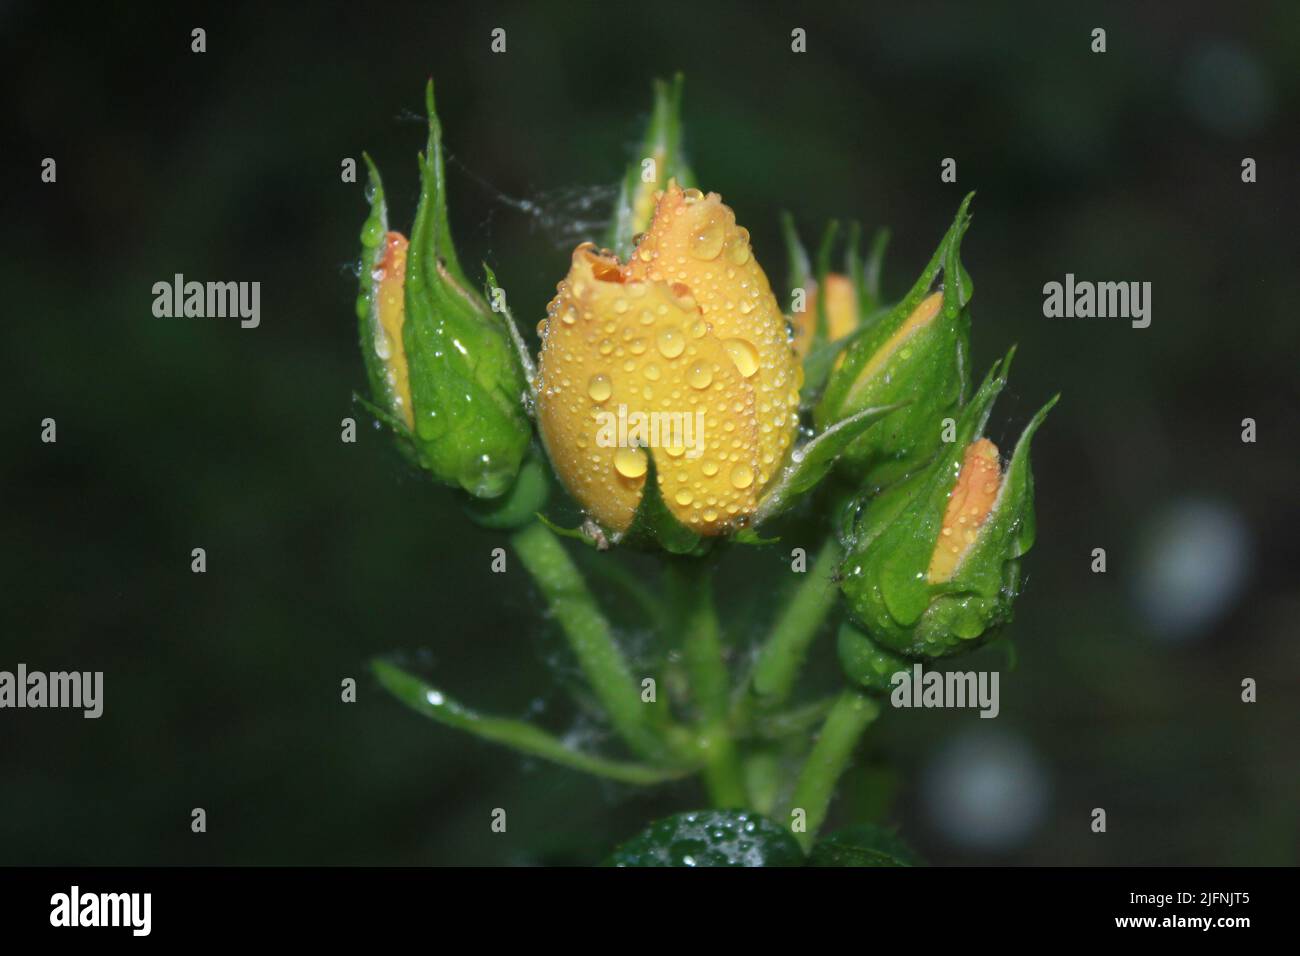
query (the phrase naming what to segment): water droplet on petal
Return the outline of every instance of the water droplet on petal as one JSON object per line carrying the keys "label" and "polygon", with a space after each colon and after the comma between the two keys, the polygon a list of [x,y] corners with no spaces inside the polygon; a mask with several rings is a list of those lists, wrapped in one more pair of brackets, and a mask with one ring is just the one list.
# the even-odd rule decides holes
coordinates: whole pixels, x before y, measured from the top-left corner
{"label": "water droplet on petal", "polygon": [[685,340],[680,331],[675,327],[669,327],[660,332],[657,339],[658,350],[665,357],[671,359],[681,355],[685,348]]}
{"label": "water droplet on petal", "polygon": [[690,253],[697,259],[708,261],[717,258],[722,249],[726,238],[724,221],[719,215],[714,215],[698,226],[691,238],[690,247]]}
{"label": "water droplet on petal", "polygon": [[752,469],[748,465],[742,464],[738,464],[732,469],[730,477],[731,483],[736,489],[743,489],[749,487],[753,482],[754,477]]}
{"label": "water droplet on petal", "polygon": [[628,478],[639,478],[647,472],[647,459],[645,453],[640,448],[621,447],[615,452],[614,463],[616,471],[621,475]]}
{"label": "water droplet on petal", "polygon": [[756,348],[747,340],[738,338],[726,339],[723,344],[737,369],[743,377],[748,378],[755,374],[759,366],[759,358]]}
{"label": "water droplet on petal", "polygon": [[607,400],[612,393],[612,386],[609,378],[605,375],[601,374],[597,374],[592,377],[588,384],[588,394],[595,402],[603,402]]}
{"label": "water droplet on petal", "polygon": [[697,389],[704,389],[709,387],[713,379],[713,374],[711,366],[707,363],[703,362],[698,362],[690,368],[687,374],[687,381],[690,386]]}

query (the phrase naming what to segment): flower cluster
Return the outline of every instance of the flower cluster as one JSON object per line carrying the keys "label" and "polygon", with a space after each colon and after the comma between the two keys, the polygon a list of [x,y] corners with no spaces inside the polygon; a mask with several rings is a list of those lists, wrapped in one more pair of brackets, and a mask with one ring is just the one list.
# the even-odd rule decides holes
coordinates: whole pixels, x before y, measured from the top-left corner
{"label": "flower cluster", "polygon": [[475,291],[459,264],[447,217],[440,130],[429,86],[429,146],[420,161],[422,189],[409,240],[389,227],[381,180],[371,165],[371,214],[361,234],[364,250],[358,313],[374,414],[392,428],[410,461],[475,499],[488,520],[519,524],[546,498],[542,457],[588,519],[578,534],[600,547],[625,544],[698,554],[720,540],[760,542],[758,530],[810,495],[833,512],[843,558],[837,577],[851,623],[840,632],[840,656],[850,678],[877,691],[905,661],[949,655],[987,640],[1010,618],[1020,582],[1020,561],[1035,537],[1029,443],[1051,404],[1038,411],[1006,458],[983,433],[994,400],[1006,382],[1012,355],[997,363],[972,394],[970,378],[971,279],[961,263],[960,246],[971,221],[969,195],[912,288],[896,303],[883,303],[878,286],[884,237],[863,257],[854,228],[842,272],[828,268],[836,233],[828,230],[815,269],[787,221],[789,313],[755,255],[748,232],[717,193],[701,191],[683,157],[673,109],[658,103],[645,144],[645,160],[629,171],[608,235],[578,245],[537,330],[542,347],[535,363],[507,310],[489,307],[496,280],[489,272],[487,298]]}

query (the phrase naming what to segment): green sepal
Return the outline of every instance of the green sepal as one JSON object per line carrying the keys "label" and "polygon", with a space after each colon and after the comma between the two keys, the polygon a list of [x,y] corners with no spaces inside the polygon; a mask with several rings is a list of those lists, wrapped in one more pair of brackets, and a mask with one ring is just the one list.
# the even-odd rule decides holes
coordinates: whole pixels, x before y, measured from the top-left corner
{"label": "green sepal", "polygon": [[[808,292],[814,278],[808,254],[799,237],[792,215],[787,211],[783,211],[780,216],[781,231],[787,252],[787,275],[786,294],[791,297],[795,288]],[[779,304],[783,310],[790,304],[788,300]]]}
{"label": "green sepal", "polygon": [[[515,350],[529,394],[535,406],[536,390],[536,370],[533,358],[524,339],[517,326],[503,293],[502,309],[499,314],[503,325]],[[483,262],[482,267],[485,275],[484,294],[490,304],[496,289],[501,289],[494,271],[487,262]],[[536,409],[528,408],[531,417]]]}
{"label": "green sepal", "polygon": [[422,189],[408,248],[403,338],[408,364],[415,425],[413,430],[423,466],[437,478],[484,499],[500,496],[511,489],[529,445],[532,432],[523,403],[528,384],[506,326],[471,288],[458,264],[447,221],[441,137],[430,85],[427,94],[430,128],[428,153],[420,158]]}
{"label": "green sepal", "polygon": [[857,437],[881,419],[896,411],[898,405],[863,409],[848,418],[838,422],[804,445],[793,450],[786,464],[769,485],[758,505],[754,518],[755,527],[786,510],[813,488],[829,473],[836,460],[853,442]]}
{"label": "green sepal", "polygon": [[[433,81],[431,77],[426,84],[426,109],[428,125],[428,135],[425,156],[426,172],[431,188],[430,226],[431,248],[452,278],[463,289],[471,288],[471,283],[460,265],[452,238],[447,208],[445,166],[441,124],[436,110]],[[421,203],[425,200],[422,192]]]}
{"label": "green sepal", "polygon": [[742,810],[705,810],[678,814],[656,821],[639,834],[617,848],[605,865],[624,867],[779,867],[804,865],[804,853],[788,829],[754,813]]}
{"label": "green sepal", "polygon": [[808,865],[819,867],[911,867],[924,865],[922,859],[891,830],[871,824],[859,824],[835,832],[820,840],[814,847],[808,859]]}
{"label": "green sepal", "polygon": [[747,527],[736,532],[730,536],[729,541],[742,545],[762,547],[779,543],[781,538],[777,536],[767,537],[760,534],[755,528]]}
{"label": "green sepal", "polygon": [[[839,339],[813,344],[803,360],[804,384],[800,389],[801,409],[808,410],[815,407],[825,384],[833,369],[836,360],[859,338],[866,332],[866,326],[861,326]],[[819,297],[819,302],[823,301],[824,297]]]}
{"label": "green sepal", "polygon": [[466,513],[475,523],[491,529],[512,530],[534,520],[538,512],[545,506],[550,490],[550,470],[535,454],[526,459],[509,491],[495,499],[469,498],[464,505]]}
{"label": "green sepal", "polygon": [[[845,467],[854,477],[878,487],[886,486],[926,463],[938,450],[942,420],[955,414],[965,397],[969,378],[969,302],[974,288],[960,258],[960,243],[969,225],[971,194],[962,202],[954,221],[910,292],[882,318],[869,324],[844,352],[842,363],[831,374],[813,417],[819,427],[826,427],[864,407],[907,401],[908,405],[858,439],[844,457]],[[890,349],[890,342],[925,298],[941,290],[942,306],[930,322]],[[869,378],[863,378],[874,357],[883,352],[888,356]]]}
{"label": "green sepal", "polygon": [[567,528],[540,512],[536,512],[535,516],[539,522],[553,533],[561,537],[579,541],[597,550],[604,550],[608,548],[608,540],[604,541],[592,535],[584,525],[577,528]]}
{"label": "green sepal", "polygon": [[829,332],[828,295],[826,294],[827,278],[830,273],[830,262],[839,228],[839,221],[832,220],[827,223],[818,247],[816,263],[816,286],[817,292],[812,341],[809,353],[815,351],[829,340]]}
{"label": "green sepal", "polygon": [[380,424],[391,433],[400,452],[410,463],[418,467],[420,463],[419,454],[411,433],[403,421],[387,410],[379,406],[359,393],[353,392],[353,401]]}
{"label": "green sepal", "polygon": [[857,289],[860,320],[864,322],[882,307],[880,284],[884,257],[890,238],[890,231],[886,228],[880,228],[874,235],[867,257],[860,265],[855,278],[855,285]]}
{"label": "green sepal", "polygon": [[[670,178],[675,178],[682,189],[695,186],[695,179],[686,158],[682,143],[683,138],[681,112],[684,77],[678,72],[671,80],[655,79],[654,84],[654,104],[639,151],[625,174],[605,243],[621,259],[626,261],[634,247],[634,239],[649,228],[654,208],[654,198],[657,191],[665,189]],[[643,161],[653,158],[655,165],[655,177],[649,181],[643,181]]]}
{"label": "green sepal", "polygon": [[645,550],[661,550],[680,555],[702,555],[710,549],[711,542],[680,522],[663,501],[659,487],[654,456],[649,449],[643,449],[647,460],[647,466],[641,499],[628,528],[611,539],[617,544]]}

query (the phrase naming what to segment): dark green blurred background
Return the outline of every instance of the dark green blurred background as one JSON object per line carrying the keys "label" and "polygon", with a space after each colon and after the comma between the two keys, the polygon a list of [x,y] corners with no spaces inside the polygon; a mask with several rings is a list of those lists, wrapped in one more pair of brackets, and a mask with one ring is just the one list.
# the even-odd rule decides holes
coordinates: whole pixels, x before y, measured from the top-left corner
{"label": "dark green blurred background", "polygon": [[[775,283],[785,281],[777,214],[791,209],[808,238],[831,216],[893,226],[885,289],[900,295],[924,263],[966,190],[979,190],[963,255],[975,281],[973,351],[979,372],[1015,341],[1021,352],[990,433],[1002,445],[1051,392],[1065,396],[1035,443],[1039,531],[1014,632],[1019,662],[1002,676],[1002,713],[887,711],[842,790],[835,817],[894,823],[938,863],[1296,863],[1300,838],[1300,602],[1296,472],[1300,14],[1281,3],[1071,5],[1069,14],[990,4],[801,4],[784,13],[751,3],[350,5],[302,10],[239,3],[201,14],[23,4],[0,7],[5,115],[3,319],[4,531],[0,668],[105,670],[106,714],[95,722],[68,711],[0,711],[0,864],[592,862],[651,817],[703,802],[692,786],[642,793],[533,763],[422,720],[385,697],[365,672],[370,656],[400,650],[466,702],[599,740],[600,731],[566,702],[574,671],[521,574],[490,575],[488,554],[503,539],[469,526],[448,494],[411,476],[377,433],[342,445],[338,428],[362,379],[353,308],[363,186],[340,183],[340,161],[368,149],[381,166],[399,229],[414,208],[424,78],[434,75],[450,152],[451,213],[465,263],[490,260],[526,328],[539,318],[594,198],[607,202],[638,137],[654,76],[685,71],[687,142],[700,180],[734,207]],[[1153,282],[1153,324],[1042,318],[1042,285],[1069,272],[1086,279]],[[262,325],[153,317],[151,285],[178,272],[192,279],[262,282]],[[763,623],[789,560],[779,548],[723,569],[730,620]],[[822,639],[816,674],[832,683],[831,640]],[[1259,680],[1259,703],[1239,702],[1242,677]],[[508,834],[489,832],[491,808],[508,809]],[[959,184],[940,183],[940,160],[957,158]],[[339,702],[345,676],[359,678],[359,703]],[[57,419],[58,444],[39,443],[42,418]],[[968,666],[1003,667],[1003,652],[990,648]],[[1108,833],[1089,832],[1091,808],[1107,809]],[[808,30],[808,54],[789,52],[794,26]],[[38,180],[44,156],[58,160],[57,185]],[[208,834],[189,832],[194,806],[208,810]],[[192,27],[207,29],[207,53],[189,53]],[[1108,53],[1088,51],[1095,26],[1108,29]],[[194,546],[207,548],[208,573],[189,572]],[[1244,156],[1258,160],[1259,183],[1240,182]],[[1107,548],[1109,572],[1090,573],[1094,547]],[[507,29],[508,53],[488,51],[495,26]],[[1258,420],[1258,443],[1239,440],[1245,416]]]}

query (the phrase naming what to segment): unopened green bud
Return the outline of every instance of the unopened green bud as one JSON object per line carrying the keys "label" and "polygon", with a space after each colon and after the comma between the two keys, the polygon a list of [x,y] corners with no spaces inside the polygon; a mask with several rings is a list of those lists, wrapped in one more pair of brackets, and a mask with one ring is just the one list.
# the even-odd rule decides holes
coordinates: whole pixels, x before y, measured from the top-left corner
{"label": "unopened green bud", "polygon": [[940,446],[945,419],[956,415],[969,385],[969,317],[967,306],[974,288],[959,259],[960,243],[970,221],[968,209],[972,196],[967,196],[939,247],[908,295],[880,320],[856,337],[844,352],[814,413],[818,428],[825,428],[868,407],[904,404],[858,437],[842,459],[841,468],[868,485],[883,487],[911,473],[931,460]]}
{"label": "unopened green bud", "polygon": [[495,498],[510,490],[529,446],[530,426],[522,404],[527,386],[519,356],[511,341],[506,316],[494,313],[466,279],[457,258],[447,219],[441,133],[430,82],[427,91],[429,138],[427,153],[420,158],[422,188],[409,244],[400,234],[387,231],[387,214],[377,171],[371,166],[371,216],[363,230],[362,298],[359,303],[363,348],[376,407],[420,465],[441,481],[463,489],[478,498]]}
{"label": "unopened green bud", "polygon": [[[1020,559],[1034,540],[1033,485],[1029,459],[1030,440],[1056,399],[1041,408],[1025,429],[1004,469],[995,444],[981,436],[995,397],[1005,385],[1011,354],[994,368],[956,423],[956,436],[925,469],[881,493],[843,523],[847,556],[841,568],[841,587],[854,620],[881,651],[911,657],[940,657],[976,647],[1010,619],[1020,580]],[[865,649],[841,640],[841,655],[847,666],[851,652],[864,659]]]}

